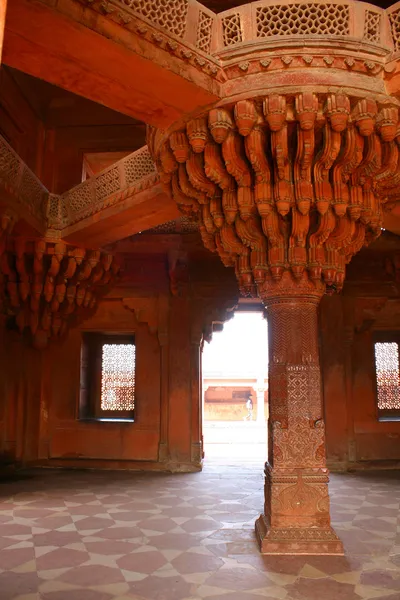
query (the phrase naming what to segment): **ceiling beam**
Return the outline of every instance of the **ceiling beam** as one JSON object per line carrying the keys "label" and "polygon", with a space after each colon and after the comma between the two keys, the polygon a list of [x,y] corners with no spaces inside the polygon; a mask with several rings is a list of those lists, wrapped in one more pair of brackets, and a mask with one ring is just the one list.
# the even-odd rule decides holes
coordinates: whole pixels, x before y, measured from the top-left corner
{"label": "ceiling beam", "polygon": [[185,115],[213,103],[218,100],[218,83],[210,75],[187,64],[180,58],[158,47],[131,31],[91,10],[75,0],[64,0],[60,7],[46,5],[47,0],[13,0],[8,3],[3,51],[3,63],[132,117],[158,127],[165,128]]}

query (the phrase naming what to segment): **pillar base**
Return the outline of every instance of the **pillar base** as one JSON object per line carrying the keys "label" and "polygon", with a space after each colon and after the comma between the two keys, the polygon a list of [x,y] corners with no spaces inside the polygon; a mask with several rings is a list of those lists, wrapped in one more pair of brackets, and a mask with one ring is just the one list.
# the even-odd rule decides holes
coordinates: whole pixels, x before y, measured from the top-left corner
{"label": "pillar base", "polygon": [[260,515],[255,524],[255,530],[258,543],[262,554],[275,555],[344,555],[344,549],[342,543],[334,531],[331,527],[323,528],[316,527],[304,528],[284,528],[270,527],[264,515]]}

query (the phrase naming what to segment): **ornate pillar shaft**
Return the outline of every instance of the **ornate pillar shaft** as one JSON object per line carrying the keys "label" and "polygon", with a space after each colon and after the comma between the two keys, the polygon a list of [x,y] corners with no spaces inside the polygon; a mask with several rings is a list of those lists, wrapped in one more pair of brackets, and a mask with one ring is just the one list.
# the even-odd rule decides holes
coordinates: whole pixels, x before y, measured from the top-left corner
{"label": "ornate pillar shaft", "polygon": [[311,282],[306,275],[299,281],[295,281],[289,273],[285,273],[278,284],[272,284],[262,295],[267,307],[269,330],[269,391],[270,407],[269,430],[269,456],[265,471],[265,500],[264,513],[256,522],[256,531],[262,552],[270,554],[343,554],[343,546],[330,526],[328,483],[328,474],[325,457],[325,442],[319,360],[317,310],[324,287]]}

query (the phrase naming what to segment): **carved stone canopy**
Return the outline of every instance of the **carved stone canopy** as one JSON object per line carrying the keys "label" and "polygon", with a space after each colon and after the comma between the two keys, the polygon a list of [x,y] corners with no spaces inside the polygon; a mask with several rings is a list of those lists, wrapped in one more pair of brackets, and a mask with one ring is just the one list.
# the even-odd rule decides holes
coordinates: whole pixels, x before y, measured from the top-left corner
{"label": "carved stone canopy", "polygon": [[99,251],[90,251],[63,243],[54,243],[43,240],[29,241],[22,238],[14,238],[0,245],[0,308],[14,318],[20,333],[29,332],[35,347],[42,348],[46,346],[49,339],[64,336],[71,322],[83,317],[95,307],[98,297],[106,292],[121,267],[112,255]]}
{"label": "carved stone canopy", "polygon": [[152,136],[163,142],[151,148],[164,184],[185,214],[195,214],[199,217],[201,235],[205,246],[219,255],[226,266],[234,266],[242,294],[268,296],[270,287],[288,270],[294,281],[300,281],[306,273],[311,281],[322,283],[328,293],[342,288],[345,276],[345,266],[356,252],[381,234],[382,205],[397,195],[400,181],[399,145],[400,137],[397,101],[393,98],[379,96],[379,103],[372,98],[346,95],[339,90],[335,93],[315,93],[311,91],[282,95],[276,94],[244,100],[210,110],[167,136]]}

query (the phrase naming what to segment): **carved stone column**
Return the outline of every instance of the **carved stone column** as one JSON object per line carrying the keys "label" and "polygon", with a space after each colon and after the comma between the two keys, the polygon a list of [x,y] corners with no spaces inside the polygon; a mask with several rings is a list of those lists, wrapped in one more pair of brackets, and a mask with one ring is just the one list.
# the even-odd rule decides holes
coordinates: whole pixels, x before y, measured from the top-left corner
{"label": "carved stone column", "polygon": [[260,96],[251,93],[252,78],[249,82],[249,97],[240,100],[226,99],[219,105],[172,130],[149,133],[149,145],[166,190],[174,197],[181,211],[196,218],[204,245],[219,255],[225,267],[234,267],[241,295],[262,298],[267,307],[270,330],[270,463],[266,465],[265,511],[256,524],[262,552],[274,554],[342,554],[342,545],[330,527],[328,490],[317,334],[317,306],[323,294],[340,292],[344,283],[346,265],[357,252],[381,235],[383,205],[397,198],[400,178],[400,124],[397,98],[373,94],[356,87],[348,96],[340,88],[314,89],[299,79],[289,90]]}
{"label": "carved stone column", "polygon": [[256,521],[256,532],[262,553],[275,554],[343,554],[342,544],[330,526],[328,483],[325,455],[325,437],[322,402],[318,341],[317,309],[325,287],[319,282],[311,282],[305,273],[300,280],[294,280],[291,274],[286,271],[280,281],[266,283],[260,293],[266,305],[269,327],[269,391],[270,407],[269,430],[269,457],[265,467],[265,499],[264,514]]}

